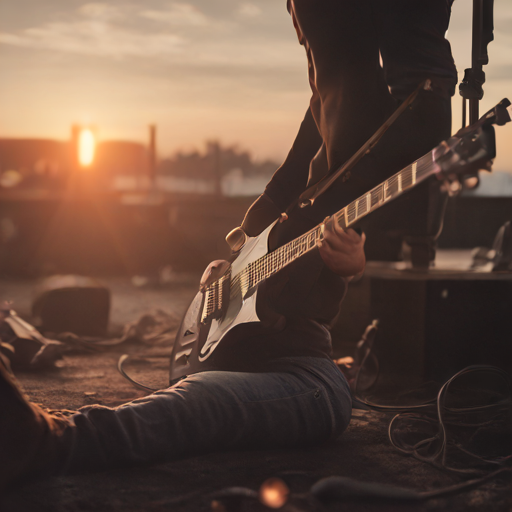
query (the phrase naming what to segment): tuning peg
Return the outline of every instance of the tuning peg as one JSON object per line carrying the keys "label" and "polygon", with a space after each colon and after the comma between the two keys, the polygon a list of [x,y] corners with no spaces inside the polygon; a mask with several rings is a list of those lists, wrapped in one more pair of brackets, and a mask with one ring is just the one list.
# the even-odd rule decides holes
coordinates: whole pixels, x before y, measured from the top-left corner
{"label": "tuning peg", "polygon": [[481,171],[492,172],[492,167],[493,163],[494,163],[492,159],[489,159],[479,170]]}
{"label": "tuning peg", "polygon": [[471,190],[476,189],[479,185],[480,181],[478,176],[469,176],[465,178],[464,177],[463,187],[464,189]]}
{"label": "tuning peg", "polygon": [[444,180],[441,189],[447,193],[450,197],[456,196],[462,189],[462,185],[459,180],[447,180]]}

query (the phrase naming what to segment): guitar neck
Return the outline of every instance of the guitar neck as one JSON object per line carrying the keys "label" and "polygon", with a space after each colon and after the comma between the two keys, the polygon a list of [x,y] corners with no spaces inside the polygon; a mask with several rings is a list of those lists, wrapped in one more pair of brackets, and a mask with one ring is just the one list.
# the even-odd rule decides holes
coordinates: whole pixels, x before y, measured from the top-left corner
{"label": "guitar neck", "polygon": [[379,208],[425,180],[440,171],[440,167],[435,162],[433,156],[433,152],[430,152],[403,169],[368,192],[352,202],[338,212],[334,214],[335,218],[344,229],[349,227],[365,216]]}
{"label": "guitar neck", "polygon": [[[365,216],[404,193],[440,170],[433,157],[432,151],[414,162],[354,201],[333,215],[342,228],[346,229]],[[251,263],[233,279],[233,286],[239,287],[243,294],[287,265],[291,263],[316,247],[317,243],[323,239],[324,227],[322,223],[299,237]]]}

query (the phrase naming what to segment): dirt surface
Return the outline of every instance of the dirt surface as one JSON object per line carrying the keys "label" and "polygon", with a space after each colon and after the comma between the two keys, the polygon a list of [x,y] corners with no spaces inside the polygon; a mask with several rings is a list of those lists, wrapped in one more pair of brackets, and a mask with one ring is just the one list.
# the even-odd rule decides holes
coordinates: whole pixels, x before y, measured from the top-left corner
{"label": "dirt surface", "polygon": [[[101,473],[54,478],[34,482],[12,490],[0,500],[1,512],[150,511],[203,511],[224,509],[211,505],[216,492],[226,488],[239,486],[257,490],[266,479],[278,476],[291,488],[292,498],[281,510],[286,511],[340,510],[361,511],[381,510],[385,511],[406,510],[429,511],[477,511],[508,512],[512,510],[510,479],[498,479],[488,482],[477,489],[443,499],[436,499],[416,504],[378,501],[366,502],[350,500],[324,505],[312,502],[306,495],[312,484],[322,478],[334,475],[344,476],[367,482],[379,482],[421,491],[436,489],[457,483],[458,479],[414,459],[400,454],[390,444],[386,435],[389,418],[379,413],[356,410],[347,431],[335,442],[315,448],[289,450],[255,451],[209,454],[150,467],[129,468]],[[74,409],[94,403],[114,406],[144,395],[120,376],[115,367],[121,354],[128,353],[133,356],[126,366],[130,374],[150,387],[164,387],[167,382],[169,345],[149,346],[131,343],[112,348],[102,353],[66,353],[55,369],[35,372],[16,372],[30,399],[44,407]],[[163,287],[136,288],[127,280],[105,280],[112,293],[111,326],[118,333],[121,325],[137,319],[144,312],[161,309],[175,316],[177,321],[196,290],[197,276],[182,277]],[[0,286],[0,300],[13,300],[13,306],[23,317],[30,318],[30,309],[32,281],[1,281]],[[255,499],[247,498],[228,503],[224,510],[268,510]],[[137,356],[146,356],[146,361],[138,361]]]}

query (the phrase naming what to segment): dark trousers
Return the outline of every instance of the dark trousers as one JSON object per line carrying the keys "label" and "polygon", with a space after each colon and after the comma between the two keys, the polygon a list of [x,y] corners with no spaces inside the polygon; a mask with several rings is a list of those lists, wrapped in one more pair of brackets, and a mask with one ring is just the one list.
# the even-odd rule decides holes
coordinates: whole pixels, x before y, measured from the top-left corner
{"label": "dark trousers", "polygon": [[258,448],[263,449],[293,447],[318,444],[339,436],[349,423],[351,412],[351,396],[347,382],[333,361],[325,358],[305,357],[288,357],[267,364],[264,372],[257,373],[214,371],[204,372],[187,377],[171,387],[115,408],[96,405],[84,407],[75,415],[59,440],[59,456],[45,472],[72,473],[168,461],[197,454],[225,450]]}

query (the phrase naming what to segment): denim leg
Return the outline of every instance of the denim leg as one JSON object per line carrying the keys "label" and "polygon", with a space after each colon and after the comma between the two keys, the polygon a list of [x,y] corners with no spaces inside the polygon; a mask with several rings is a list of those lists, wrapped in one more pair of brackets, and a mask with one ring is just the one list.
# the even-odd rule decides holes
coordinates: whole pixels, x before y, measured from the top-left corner
{"label": "denim leg", "polygon": [[268,371],[260,373],[234,372],[205,372],[188,377],[172,387],[113,409],[101,406],[87,406],[73,417],[73,424],[63,437],[66,472],[97,470],[124,465],[160,462],[196,454],[229,449],[287,447],[320,443],[340,434],[346,427],[350,419],[351,403],[350,391],[344,377],[331,360],[319,358],[295,357],[277,361],[268,366]]}

